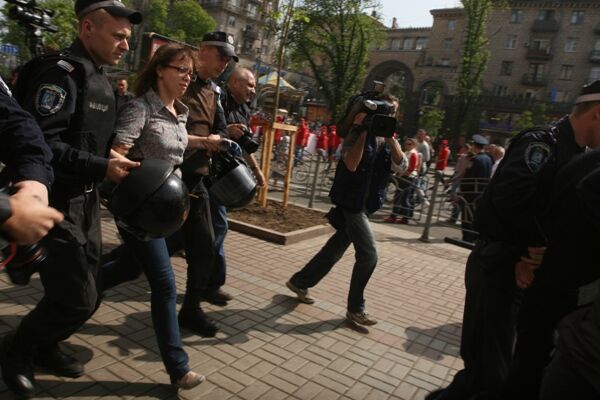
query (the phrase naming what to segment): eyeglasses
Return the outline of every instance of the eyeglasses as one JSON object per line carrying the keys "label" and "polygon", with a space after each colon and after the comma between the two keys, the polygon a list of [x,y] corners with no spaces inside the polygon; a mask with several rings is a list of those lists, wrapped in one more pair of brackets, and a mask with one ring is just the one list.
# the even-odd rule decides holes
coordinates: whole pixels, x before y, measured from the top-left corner
{"label": "eyeglasses", "polygon": [[189,75],[190,79],[192,82],[196,81],[197,77],[195,73],[190,69],[183,66],[179,66],[168,65],[164,66],[170,68],[177,70],[178,74],[181,76]]}

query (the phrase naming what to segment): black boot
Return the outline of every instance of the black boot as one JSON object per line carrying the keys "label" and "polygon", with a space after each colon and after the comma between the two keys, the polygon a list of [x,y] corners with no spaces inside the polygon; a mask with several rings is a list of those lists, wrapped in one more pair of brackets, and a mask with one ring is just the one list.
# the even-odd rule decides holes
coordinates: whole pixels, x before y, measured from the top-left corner
{"label": "black boot", "polygon": [[30,354],[18,351],[14,344],[14,334],[9,334],[5,336],[0,344],[0,364],[2,377],[7,387],[18,395],[24,397],[30,397],[34,396],[36,391],[32,360]]}
{"label": "black boot", "polygon": [[62,352],[58,344],[51,347],[36,350],[34,354],[33,360],[36,366],[39,367],[45,371],[57,376],[77,378],[84,374],[84,366],[79,360]]}
{"label": "black boot", "polygon": [[206,315],[199,306],[194,308],[188,307],[182,307],[178,315],[178,319],[180,327],[188,329],[204,337],[214,337],[219,329],[218,325],[212,320],[206,316]]}

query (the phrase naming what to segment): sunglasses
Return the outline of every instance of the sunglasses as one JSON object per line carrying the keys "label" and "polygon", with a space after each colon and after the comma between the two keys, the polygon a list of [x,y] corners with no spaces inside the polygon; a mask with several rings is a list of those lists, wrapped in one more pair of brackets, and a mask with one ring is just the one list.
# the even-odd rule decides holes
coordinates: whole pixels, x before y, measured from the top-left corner
{"label": "sunglasses", "polygon": [[192,82],[196,81],[197,77],[193,70],[185,67],[184,66],[180,66],[166,65],[165,67],[177,70],[178,74],[181,76],[189,75],[190,79]]}

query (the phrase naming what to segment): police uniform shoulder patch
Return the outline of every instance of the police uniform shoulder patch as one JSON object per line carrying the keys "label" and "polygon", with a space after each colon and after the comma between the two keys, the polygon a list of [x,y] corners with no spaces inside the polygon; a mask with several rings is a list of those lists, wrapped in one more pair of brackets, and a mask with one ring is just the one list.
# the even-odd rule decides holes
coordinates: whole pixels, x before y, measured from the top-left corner
{"label": "police uniform shoulder patch", "polygon": [[42,116],[46,116],[54,114],[60,110],[64,105],[67,92],[61,87],[54,84],[42,84],[38,89],[35,99],[35,107],[37,112]]}
{"label": "police uniform shoulder patch", "polygon": [[72,64],[65,60],[59,60],[56,65],[68,72],[72,72],[75,68]]}
{"label": "police uniform shoulder patch", "polygon": [[525,162],[527,166],[532,173],[537,173],[544,165],[550,157],[551,153],[551,149],[547,144],[539,142],[535,142],[528,145],[525,152]]}

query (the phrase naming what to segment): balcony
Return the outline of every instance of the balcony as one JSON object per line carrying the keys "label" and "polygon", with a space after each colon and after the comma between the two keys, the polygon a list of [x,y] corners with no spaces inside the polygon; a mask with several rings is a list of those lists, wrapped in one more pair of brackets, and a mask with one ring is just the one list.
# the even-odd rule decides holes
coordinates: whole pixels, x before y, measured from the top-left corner
{"label": "balcony", "polygon": [[251,27],[252,26],[248,26],[244,29],[243,30],[243,35],[246,40],[250,41],[254,41],[258,39],[259,37],[259,32]]}
{"label": "balcony", "polygon": [[552,59],[552,55],[550,49],[550,48],[541,49],[529,48],[527,51],[527,58],[531,60],[548,60]]}
{"label": "balcony", "polygon": [[591,63],[600,63],[600,50],[595,50],[591,51],[589,59]]}
{"label": "balcony", "polygon": [[532,86],[546,86],[548,82],[548,81],[547,77],[541,74],[532,74],[528,73],[523,75],[521,82],[523,85]]}
{"label": "balcony", "polygon": [[550,20],[535,20],[531,28],[532,33],[533,32],[557,32],[559,29],[559,24],[557,20],[553,19],[548,19]]}

